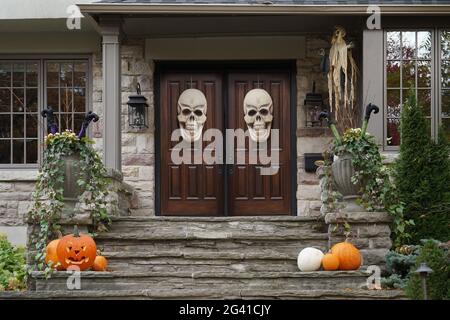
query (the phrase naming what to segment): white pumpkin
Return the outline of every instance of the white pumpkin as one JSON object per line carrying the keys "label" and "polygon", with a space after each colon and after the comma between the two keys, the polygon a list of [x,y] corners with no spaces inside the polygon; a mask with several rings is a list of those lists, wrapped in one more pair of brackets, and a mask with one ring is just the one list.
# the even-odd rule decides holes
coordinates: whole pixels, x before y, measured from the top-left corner
{"label": "white pumpkin", "polygon": [[324,256],[323,252],[318,249],[310,247],[309,247],[302,249],[298,256],[297,262],[300,270],[305,272],[310,271],[315,271],[320,269],[323,256]]}

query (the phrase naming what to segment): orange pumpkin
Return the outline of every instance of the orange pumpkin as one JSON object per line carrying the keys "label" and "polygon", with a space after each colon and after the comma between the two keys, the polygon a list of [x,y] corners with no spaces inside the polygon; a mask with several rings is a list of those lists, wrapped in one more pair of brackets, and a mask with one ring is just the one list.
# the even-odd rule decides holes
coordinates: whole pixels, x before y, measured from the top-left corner
{"label": "orange pumpkin", "polygon": [[88,234],[79,234],[77,226],[74,226],[74,233],[65,236],[61,238],[57,246],[57,253],[60,262],[65,269],[72,270],[78,270],[83,271],[89,269],[93,264],[96,257],[96,245],[94,240]]}
{"label": "orange pumpkin", "polygon": [[334,271],[339,269],[339,263],[340,265],[339,259],[337,255],[332,253],[328,253],[326,254],[325,254],[322,260],[322,266],[324,270],[329,271]]}
{"label": "orange pumpkin", "polygon": [[92,269],[95,271],[106,271],[108,265],[108,261],[107,260],[104,256],[97,255],[92,266]]}
{"label": "orange pumpkin", "polygon": [[339,270],[357,270],[361,265],[361,255],[358,249],[352,244],[348,242],[342,242],[334,245],[331,249],[331,253],[336,255],[339,260]]}
{"label": "orange pumpkin", "polygon": [[57,270],[64,270],[64,268],[59,262],[58,256],[57,253],[57,247],[59,243],[60,239],[57,239],[52,241],[47,245],[46,250],[45,263],[48,265],[51,260],[51,267]]}

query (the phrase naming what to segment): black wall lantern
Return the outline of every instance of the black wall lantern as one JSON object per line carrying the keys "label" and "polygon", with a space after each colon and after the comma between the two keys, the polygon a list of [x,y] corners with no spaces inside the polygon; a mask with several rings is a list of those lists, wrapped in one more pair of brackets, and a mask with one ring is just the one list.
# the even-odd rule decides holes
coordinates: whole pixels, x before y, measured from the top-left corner
{"label": "black wall lantern", "polygon": [[319,114],[325,110],[323,99],[321,94],[315,92],[315,82],[313,82],[313,88],[311,93],[307,93],[304,102],[305,109],[306,115],[306,127],[322,126],[322,121],[319,120]]}
{"label": "black wall lantern", "polygon": [[148,109],[147,99],[141,94],[141,90],[139,82],[137,85],[137,95],[130,95],[127,103],[128,107],[129,127],[141,129],[144,128],[148,128],[147,117],[147,107]]}

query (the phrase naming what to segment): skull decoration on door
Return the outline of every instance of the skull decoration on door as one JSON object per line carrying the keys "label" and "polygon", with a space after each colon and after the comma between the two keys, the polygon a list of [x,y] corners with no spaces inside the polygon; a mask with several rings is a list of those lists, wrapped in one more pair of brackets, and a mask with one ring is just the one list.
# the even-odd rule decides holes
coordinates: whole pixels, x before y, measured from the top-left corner
{"label": "skull decoration on door", "polygon": [[271,96],[267,91],[258,88],[250,90],[246,95],[244,99],[244,119],[247,125],[251,139],[257,142],[264,142],[269,138],[273,117],[273,102]]}
{"label": "skull decoration on door", "polygon": [[207,118],[206,116],[207,108],[207,101],[205,96],[199,89],[190,88],[182,92],[178,100],[178,115],[177,117],[183,139],[188,142],[193,142],[199,140],[202,134],[202,130]]}

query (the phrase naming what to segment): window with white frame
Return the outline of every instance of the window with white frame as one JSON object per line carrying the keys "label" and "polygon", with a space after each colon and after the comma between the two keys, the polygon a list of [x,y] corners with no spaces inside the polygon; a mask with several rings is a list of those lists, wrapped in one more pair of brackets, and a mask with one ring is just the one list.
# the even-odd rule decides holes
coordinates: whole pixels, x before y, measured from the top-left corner
{"label": "window with white frame", "polygon": [[450,84],[450,55],[449,51],[450,45],[450,32],[445,30],[394,30],[386,32],[385,56],[386,60],[384,127],[385,149],[396,149],[400,144],[400,125],[401,109],[411,89],[416,93],[417,102],[423,109],[430,125],[430,135],[436,138],[440,124],[450,138]]}
{"label": "window with white frame", "polygon": [[43,137],[47,132],[39,112],[45,107],[51,106],[55,112],[59,130],[69,129],[76,131],[80,128],[88,105],[89,89],[89,66],[88,59],[64,60],[49,60],[45,59],[29,60],[0,60],[0,167],[34,167],[39,163],[42,147]]}

